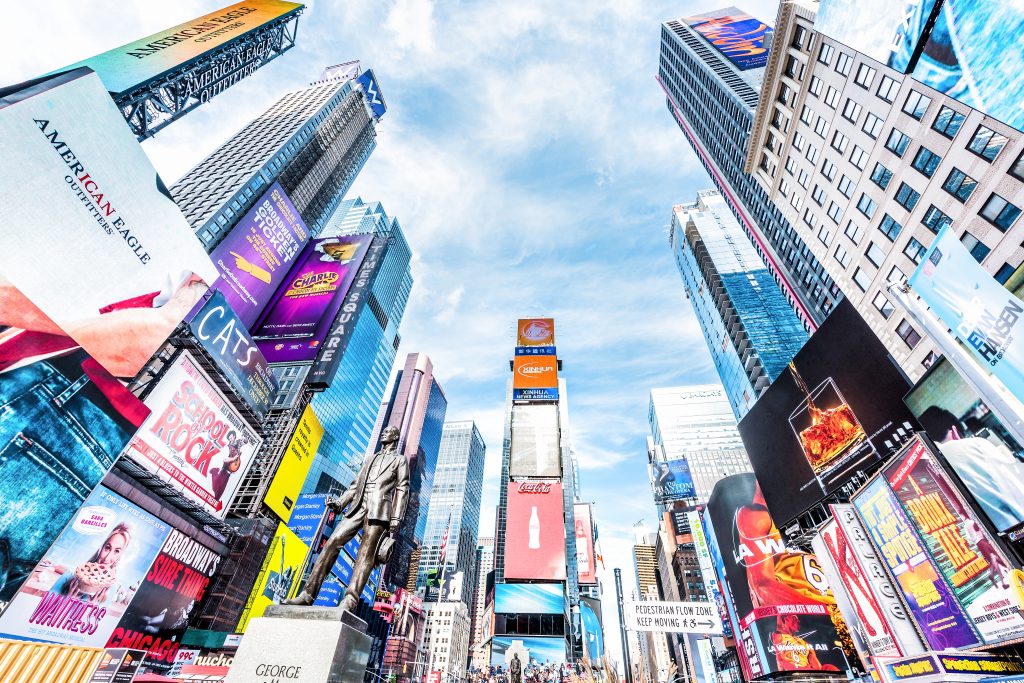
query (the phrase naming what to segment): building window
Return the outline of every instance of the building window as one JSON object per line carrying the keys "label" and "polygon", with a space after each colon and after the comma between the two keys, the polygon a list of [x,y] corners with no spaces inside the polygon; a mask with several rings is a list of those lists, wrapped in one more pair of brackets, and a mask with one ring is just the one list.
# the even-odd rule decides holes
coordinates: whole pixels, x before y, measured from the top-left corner
{"label": "building window", "polygon": [[833,201],[830,205],[827,211],[827,214],[831,220],[837,224],[840,222],[842,212],[839,204]]}
{"label": "building window", "polygon": [[802,206],[803,200],[803,195],[794,192],[790,200],[791,204],[798,212]]}
{"label": "building window", "polygon": [[927,177],[931,177],[941,161],[941,157],[934,153],[922,145],[912,163],[913,167]]}
{"label": "building window", "polygon": [[917,332],[905,318],[897,327],[896,332],[899,337],[903,340],[910,349],[913,349],[921,339],[921,335]]}
{"label": "building window", "polygon": [[862,228],[856,224],[851,219],[848,223],[843,233],[855,244],[859,244],[864,233]]}
{"label": "building window", "polygon": [[864,170],[869,154],[860,147],[855,145],[850,157],[850,162],[860,170]]}
{"label": "building window", "polygon": [[870,262],[875,266],[880,267],[885,258],[886,254],[885,250],[879,247],[877,243],[871,242],[865,252],[865,255]]}
{"label": "building window", "polygon": [[788,130],[789,118],[779,109],[775,109],[772,118],[771,125],[778,130],[783,133]]}
{"label": "building window", "polygon": [[844,175],[840,179],[838,186],[839,191],[847,198],[851,197],[855,187],[855,183],[851,179]]}
{"label": "building window", "polygon": [[921,261],[927,249],[922,243],[915,238],[911,237],[903,250],[903,254],[916,264],[920,264]]}
{"label": "building window", "polygon": [[796,162],[794,157],[791,156],[786,159],[785,166],[786,171],[792,175],[796,173]]}
{"label": "building window", "polygon": [[889,273],[887,278],[887,282],[892,283],[902,283],[906,281],[906,276],[901,269],[897,266],[893,266]]}
{"label": "building window", "polygon": [[790,186],[787,180],[782,179],[779,184],[779,193],[784,197],[788,197],[790,190]]}
{"label": "building window", "polygon": [[871,275],[861,268],[857,268],[854,273],[853,280],[858,287],[863,291],[867,291],[871,284]]}
{"label": "building window", "polygon": [[799,151],[802,151],[805,144],[805,139],[803,135],[798,132],[794,134],[792,146]]}
{"label": "building window", "polygon": [[793,55],[790,55],[787,61],[785,71],[786,75],[800,81],[802,76],[803,66],[802,62]]}
{"label": "building window", "polygon": [[870,87],[876,74],[876,70],[868,65],[863,63],[859,65],[855,78],[855,82],[866,89]]}
{"label": "building window", "polygon": [[838,130],[834,132],[834,134],[831,143],[831,147],[840,153],[844,153],[850,139]]}
{"label": "building window", "polygon": [[802,108],[800,116],[800,120],[805,123],[809,125],[813,118],[813,110],[809,106],[805,105]]}
{"label": "building window", "polygon": [[871,180],[877,184],[882,190],[886,189],[892,177],[892,172],[881,163],[877,163],[871,175]]}
{"label": "building window", "polygon": [[872,218],[877,208],[877,203],[865,194],[863,192],[857,204],[858,210],[868,218]]}
{"label": "building window", "polygon": [[777,97],[777,101],[787,106],[790,106],[794,95],[793,91],[788,84],[783,83],[779,89],[779,93]]}
{"label": "building window", "polygon": [[812,192],[812,198],[817,205],[822,206],[825,199],[825,191],[819,186],[817,184]]}
{"label": "building window", "polygon": [[909,137],[897,129],[894,128],[891,132],[887,141],[885,147],[900,157],[902,157],[906,150],[910,141]]}
{"label": "building window", "polygon": [[941,187],[962,202],[966,202],[971,195],[977,183],[974,179],[968,176],[958,168],[954,168],[951,172]]}
{"label": "building window", "polygon": [[819,116],[815,124],[814,129],[815,133],[820,137],[824,139],[828,133],[829,127],[829,123],[823,116]]}
{"label": "building window", "polygon": [[814,145],[808,145],[808,148],[805,154],[806,158],[811,162],[809,163],[815,164],[818,158],[819,154],[819,149]]}
{"label": "building window", "polygon": [[967,230],[961,238],[961,241],[975,259],[981,263],[991,250],[974,235]]}
{"label": "building window", "polygon": [[810,83],[809,89],[809,93],[819,98],[823,86],[823,82],[820,78],[816,76],[812,76]]}
{"label": "building window", "polygon": [[799,49],[803,49],[808,37],[808,32],[806,28],[802,26],[798,26],[795,31],[792,46]]}
{"label": "building window", "polygon": [[904,181],[899,187],[895,195],[895,200],[908,211],[912,211],[915,207],[920,198],[920,193],[916,191]]}
{"label": "building window", "polygon": [[826,178],[831,182],[834,178],[836,170],[836,165],[827,159],[823,162],[821,171],[822,175]]}
{"label": "building window", "polygon": [[812,230],[815,228],[816,222],[814,215],[812,213],[810,207],[804,211],[802,219],[805,224]]}
{"label": "building window", "polygon": [[775,177],[776,173],[776,166],[774,162],[770,160],[766,154],[762,153],[761,159],[759,165],[761,169],[768,173],[771,177]]}
{"label": "building window", "polygon": [[1024,180],[1024,152],[1021,155],[1009,170],[1009,173],[1017,179]]}
{"label": "building window", "polygon": [[846,101],[842,114],[843,117],[855,124],[859,118],[862,109],[861,105],[848,98]]}
{"label": "building window", "polygon": [[926,212],[921,222],[932,232],[936,234],[944,227],[952,223],[952,219],[932,204]]}
{"label": "building window", "polygon": [[826,65],[830,65],[834,55],[834,48],[830,45],[822,42],[818,57],[818,61]]}
{"label": "building window", "polygon": [[883,318],[888,319],[894,311],[894,307],[885,296],[882,292],[878,292],[875,296],[872,302],[874,306],[882,316]]}
{"label": "building window", "polygon": [[960,129],[965,119],[965,115],[945,106],[943,106],[940,110],[932,126],[932,128],[950,139],[954,138]]}
{"label": "building window", "polygon": [[930,98],[915,90],[911,90],[903,106],[902,111],[917,120],[921,120],[931,102]]}
{"label": "building window", "polygon": [[899,89],[899,83],[895,80],[888,76],[883,76],[880,83],[877,93],[878,97],[889,103],[892,103]]}
{"label": "building window", "polygon": [[867,116],[862,130],[872,138],[876,139],[881,131],[883,124],[883,120],[873,113],[869,112]]}
{"label": "building window", "polygon": [[798,183],[805,189],[807,189],[809,182],[809,174],[805,169],[801,169],[798,176]]}
{"label": "building window", "polygon": [[831,236],[832,230],[825,224],[823,224],[818,231],[818,238],[826,247],[830,245],[831,241]]}
{"label": "building window", "polygon": [[993,161],[1005,145],[1007,141],[1007,137],[996,132],[984,126],[979,126],[975,134],[972,138],[967,147],[971,151],[989,161]]}
{"label": "building window", "polygon": [[840,74],[845,76],[849,75],[853,60],[851,56],[840,51],[837,61],[835,69]]}
{"label": "building window", "polygon": [[834,257],[838,263],[839,262],[842,267],[845,268],[849,265],[850,258],[848,253],[845,248],[841,245],[839,245],[834,253]]}
{"label": "building window", "polygon": [[833,109],[837,108],[840,97],[839,91],[829,85],[824,100],[825,104]]}
{"label": "building window", "polygon": [[994,277],[999,283],[1005,285],[1006,283],[1016,270],[1016,268],[1009,263],[1004,263],[996,273]]}
{"label": "building window", "polygon": [[1022,210],[998,194],[993,193],[989,198],[980,212],[981,216],[994,225],[1002,232],[1006,232],[1019,216]]}
{"label": "building window", "polygon": [[878,229],[892,241],[895,241],[902,229],[901,224],[896,221],[887,213],[885,213]]}

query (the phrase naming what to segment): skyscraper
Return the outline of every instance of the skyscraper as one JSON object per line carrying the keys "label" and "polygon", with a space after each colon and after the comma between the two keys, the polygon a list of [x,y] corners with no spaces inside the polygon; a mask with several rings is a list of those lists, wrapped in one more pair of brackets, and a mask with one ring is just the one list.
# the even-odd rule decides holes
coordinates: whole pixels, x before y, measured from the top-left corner
{"label": "skyscraper", "polygon": [[[633,555],[637,595],[637,600],[661,600],[661,593],[658,583],[658,556],[657,549],[658,537],[657,533],[649,533],[641,529],[636,535],[636,542],[633,547]],[[649,680],[660,681],[665,679],[670,665],[670,652],[665,634],[658,632],[638,633],[641,654],[645,661],[645,670],[649,672]]]}
{"label": "skyscraper", "polygon": [[489,655],[486,645],[484,635],[491,630],[491,625],[484,620],[490,620],[490,613],[486,612],[487,584],[487,578],[494,568],[494,537],[480,537],[475,555],[476,579],[474,587],[471,617],[471,639],[470,644],[473,666],[483,669],[489,666]]}
{"label": "skyscraper", "polygon": [[670,243],[690,301],[737,420],[743,417],[758,397],[783,370],[808,338],[808,334],[770,273],[745,235],[719,192],[707,190],[699,192],[696,203],[674,206],[670,234]]}
{"label": "skyscraper", "polygon": [[[662,24],[658,80],[665,93],[667,106],[756,252],[767,266],[767,271],[784,293],[784,298],[809,330],[813,330],[825,317],[841,293],[814,257],[796,237],[792,227],[760,186],[744,170],[745,155],[768,52],[765,38],[771,31],[765,24],[755,36],[743,35],[744,51],[716,47],[706,36],[728,38],[731,25],[748,17],[735,7]],[[719,40],[717,44],[730,44],[729,40]]]}
{"label": "skyscraper", "polygon": [[[461,589],[457,595],[441,593],[440,600],[461,601],[471,608],[475,582],[477,542],[482,491],[483,472],[486,446],[474,422],[470,420],[444,423],[427,516],[425,535],[419,562],[417,588],[426,586],[428,572],[441,569],[440,562],[442,547],[446,538],[444,571],[437,571],[449,580],[462,572]],[[428,601],[435,593],[429,587],[426,592]]]}

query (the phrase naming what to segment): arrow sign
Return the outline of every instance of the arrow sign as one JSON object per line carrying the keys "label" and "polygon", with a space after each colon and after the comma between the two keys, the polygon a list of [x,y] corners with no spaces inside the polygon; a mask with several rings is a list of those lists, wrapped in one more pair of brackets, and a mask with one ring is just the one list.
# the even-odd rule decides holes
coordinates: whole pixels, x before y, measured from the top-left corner
{"label": "arrow sign", "polygon": [[635,631],[682,633],[722,635],[722,623],[715,604],[708,602],[682,602],[640,601],[624,603],[624,615],[627,629]]}

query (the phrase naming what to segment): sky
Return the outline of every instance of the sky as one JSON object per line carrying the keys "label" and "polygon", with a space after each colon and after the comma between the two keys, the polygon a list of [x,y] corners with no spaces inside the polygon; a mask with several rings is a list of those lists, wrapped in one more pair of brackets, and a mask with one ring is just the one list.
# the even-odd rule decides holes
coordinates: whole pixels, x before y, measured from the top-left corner
{"label": "sky", "polygon": [[[626,588],[635,584],[631,553],[636,521],[655,529],[658,524],[646,468],[647,415],[650,388],[718,381],[674,263],[666,234],[673,204],[695,201],[697,191],[713,186],[671,117],[656,79],[661,22],[723,7],[712,0],[521,0],[515,3],[417,0],[322,0],[310,3],[300,20],[296,47],[142,145],[169,185],[280,96],[317,78],[323,67],[357,58],[374,70],[388,108],[378,127],[377,146],[348,196],[379,202],[399,220],[413,251],[413,290],[402,324],[398,366],[409,352],[428,353],[448,399],[448,419],[474,419],[488,445],[480,535],[493,535],[500,467],[505,391],[517,317],[555,317],[558,352],[567,382],[572,441],[580,464],[581,500],[594,502],[602,549],[606,642],[613,658],[621,659],[612,568],[621,567]],[[12,30],[0,50],[0,84],[20,82],[230,4],[227,0],[177,0],[172,3],[68,2],[14,3],[4,10]],[[777,5],[771,0],[748,0],[740,8],[773,24]],[[45,32],[31,29],[45,19]]]}

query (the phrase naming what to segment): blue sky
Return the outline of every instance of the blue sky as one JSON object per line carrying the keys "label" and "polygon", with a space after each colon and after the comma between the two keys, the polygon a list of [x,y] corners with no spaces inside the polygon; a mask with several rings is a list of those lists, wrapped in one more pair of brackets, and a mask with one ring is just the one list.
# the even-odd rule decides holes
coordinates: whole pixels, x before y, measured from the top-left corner
{"label": "blue sky", "polygon": [[[652,528],[657,523],[645,468],[648,396],[651,387],[716,381],[713,366],[685,296],[666,239],[672,204],[694,200],[696,191],[712,186],[665,107],[656,76],[660,22],[722,7],[712,0],[585,0],[498,2],[432,2],[428,0],[341,0],[311,3],[301,20],[296,48],[144,144],[165,181],[172,182],[284,92],[314,80],[324,66],[357,58],[374,68],[389,109],[379,127],[378,145],[349,195],[380,202],[399,219],[414,251],[414,288],[401,329],[400,359],[413,350],[429,354],[449,400],[449,419],[476,419],[488,447],[481,534],[492,534],[502,435],[504,394],[516,318],[539,315],[555,317],[584,499],[595,503],[605,557],[605,622],[611,654],[619,656],[611,568],[618,566],[632,585],[632,524],[643,517]],[[27,28],[4,42],[0,83],[18,82],[226,5],[227,0],[132,4],[104,0],[87,3],[45,2],[46,32],[30,30],[41,21],[39,3],[17,3],[7,8],[8,24]],[[760,0],[740,4],[750,13],[772,24],[776,3]]]}

